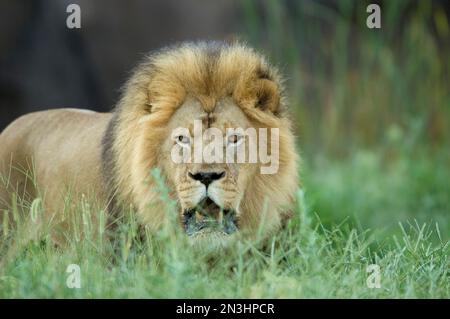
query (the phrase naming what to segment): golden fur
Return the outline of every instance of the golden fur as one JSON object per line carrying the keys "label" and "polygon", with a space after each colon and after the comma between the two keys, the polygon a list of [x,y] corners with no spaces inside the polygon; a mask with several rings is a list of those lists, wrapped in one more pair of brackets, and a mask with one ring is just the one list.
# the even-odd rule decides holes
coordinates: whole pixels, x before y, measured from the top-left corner
{"label": "golden fur", "polygon": [[[216,125],[222,129],[231,125],[245,125],[249,127],[280,128],[279,172],[273,175],[261,175],[257,169],[259,164],[243,164],[236,167],[237,173],[229,173],[230,167],[220,166],[228,172],[220,187],[230,190],[228,200],[225,193],[223,200],[238,210],[240,228],[254,233],[264,219],[268,233],[279,228],[288,212],[298,186],[298,158],[290,121],[287,115],[283,84],[277,70],[268,64],[262,56],[243,44],[227,44],[212,42],[184,43],[165,49],[149,56],[136,69],[124,87],[122,96],[114,112],[110,114],[90,113],[64,109],[30,114],[19,119],[9,126],[0,136],[0,172],[8,178],[9,185],[0,190],[0,199],[6,208],[12,191],[26,191],[32,197],[43,196],[46,213],[54,217],[63,206],[64,191],[68,188],[76,190],[76,195],[93,194],[99,202],[108,203],[112,200],[117,205],[130,204],[135,208],[142,224],[157,228],[166,218],[163,206],[149,176],[151,168],[160,168],[172,191],[171,196],[182,206],[187,205],[190,195],[183,192],[183,187],[194,189],[198,185],[186,180],[185,172],[199,167],[181,165],[176,167],[169,161],[170,130],[176,126],[189,125],[186,121],[189,116],[193,118],[205,114],[217,116]],[[24,179],[17,172],[11,175],[12,167],[30,167],[31,162],[34,166],[36,188],[23,184]],[[212,169],[203,163],[202,169]]]}

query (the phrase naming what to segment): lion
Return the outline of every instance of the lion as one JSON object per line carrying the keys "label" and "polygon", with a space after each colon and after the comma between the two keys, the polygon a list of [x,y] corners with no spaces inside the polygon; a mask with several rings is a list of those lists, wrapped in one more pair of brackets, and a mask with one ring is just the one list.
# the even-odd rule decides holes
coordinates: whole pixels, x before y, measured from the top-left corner
{"label": "lion", "polygon": [[[152,230],[158,230],[168,217],[160,195],[151,176],[152,170],[157,169],[163,178],[177,207],[180,228],[192,242],[228,241],[237,236],[251,237],[262,230],[268,236],[277,232],[291,216],[291,210],[299,184],[299,158],[287,105],[282,77],[276,67],[269,64],[264,56],[242,43],[202,42],[187,42],[163,49],[149,55],[138,65],[125,85],[118,103],[110,114],[78,109],[58,109],[28,114],[18,119],[0,134],[0,172],[3,184],[0,190],[0,215],[10,212],[12,193],[24,194],[30,200],[40,196],[46,218],[57,220],[65,204],[65,193],[71,188],[74,199],[79,200],[88,193],[113,216],[124,207],[132,207],[140,224]],[[235,135],[225,136],[227,128],[278,128],[277,173],[261,174],[261,162],[175,163],[171,157],[174,150],[194,148],[193,142],[188,134],[174,136],[173,132],[181,127],[193,134],[193,123],[196,119],[206,128],[213,128],[224,134],[225,147],[232,147],[247,136]],[[248,154],[250,145],[246,145],[244,150]]]}

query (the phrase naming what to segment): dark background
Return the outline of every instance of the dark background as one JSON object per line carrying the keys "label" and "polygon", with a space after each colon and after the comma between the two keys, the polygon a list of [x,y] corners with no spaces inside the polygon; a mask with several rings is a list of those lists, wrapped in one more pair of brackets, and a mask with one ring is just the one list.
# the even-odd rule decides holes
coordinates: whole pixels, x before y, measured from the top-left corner
{"label": "dark background", "polygon": [[[214,1],[200,0],[156,0],[151,1],[135,0],[128,1],[110,0],[1,0],[0,5],[0,120],[0,130],[21,114],[38,110],[61,107],[80,107],[103,111],[110,110],[118,98],[119,90],[133,67],[145,53],[177,41],[203,39],[218,39],[237,38],[248,40],[257,47],[264,48],[284,65],[292,66],[293,54],[282,54],[293,50],[289,41],[296,41],[300,48],[293,58],[303,60],[302,67],[309,77],[317,76],[316,71],[309,69],[314,59],[322,58],[324,67],[332,67],[332,57],[317,55],[319,36],[323,40],[332,43],[338,19],[345,19],[352,29],[358,29],[358,20],[366,16],[364,8],[370,1],[359,1],[364,5],[357,6],[358,1],[317,0],[254,1],[218,0]],[[399,30],[389,30],[396,37],[401,36],[407,20],[414,18],[417,9],[424,6],[422,2],[429,2],[431,7],[450,12],[448,1],[443,0],[427,1],[408,1],[398,0],[394,14]],[[74,2],[81,6],[82,29],[67,29],[66,24],[66,6]],[[293,34],[292,39],[285,39],[286,35]],[[371,1],[383,4],[390,1]],[[429,18],[426,24],[434,24]]]}
{"label": "dark background", "polygon": [[[120,87],[126,79],[130,71],[148,51],[170,44],[176,41],[202,39],[224,39],[237,32],[238,28],[240,10],[234,1],[206,1],[186,0],[153,1],[83,0],[79,1],[65,0],[1,0],[0,5],[0,117],[0,130],[19,115],[32,111],[61,107],[82,107],[102,111],[109,111],[117,99]],[[72,3],[78,3],[81,8],[81,29],[67,29],[66,24],[67,16],[66,7]]]}

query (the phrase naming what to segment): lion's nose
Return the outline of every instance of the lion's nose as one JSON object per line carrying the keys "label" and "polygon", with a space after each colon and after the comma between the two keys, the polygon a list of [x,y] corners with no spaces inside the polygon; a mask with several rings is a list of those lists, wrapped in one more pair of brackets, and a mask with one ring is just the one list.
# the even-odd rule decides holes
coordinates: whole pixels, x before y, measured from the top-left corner
{"label": "lion's nose", "polygon": [[189,176],[193,179],[201,182],[202,183],[207,187],[213,182],[222,178],[225,176],[225,172],[200,172],[195,174],[189,173]]}

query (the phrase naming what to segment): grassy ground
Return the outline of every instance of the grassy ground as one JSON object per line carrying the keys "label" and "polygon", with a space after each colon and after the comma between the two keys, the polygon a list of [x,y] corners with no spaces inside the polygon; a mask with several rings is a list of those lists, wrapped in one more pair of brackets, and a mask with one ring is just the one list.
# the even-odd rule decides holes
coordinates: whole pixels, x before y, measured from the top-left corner
{"label": "grassy ground", "polygon": [[[0,266],[0,297],[131,297],[144,298],[289,297],[350,297],[361,298],[394,297],[450,298],[449,254],[450,218],[450,89],[450,28],[445,12],[430,1],[413,2],[404,0],[382,2],[382,30],[368,30],[365,25],[365,1],[338,1],[333,9],[316,1],[259,1],[245,0],[242,37],[271,55],[288,78],[289,96],[304,161],[302,172],[304,193],[300,193],[296,215],[286,231],[277,236],[264,250],[251,243],[242,242],[215,260],[189,248],[180,232],[169,227],[143,241],[137,240],[136,223],[132,220],[125,221],[119,229],[119,247],[113,248],[104,237],[90,236],[84,240],[71,239],[67,248],[56,248],[47,240],[27,245]],[[68,289],[66,268],[71,264],[79,264],[81,271],[81,289]],[[367,266],[377,264],[381,270],[380,288],[369,289]],[[0,256],[8,250],[13,235],[2,229],[0,233]],[[85,204],[81,210],[85,214],[91,210]]]}
{"label": "grassy ground", "polygon": [[[215,258],[190,249],[178,227],[169,226],[156,235],[150,235],[143,241],[138,239],[136,223],[131,218],[124,222],[118,231],[119,247],[113,249],[104,236],[92,235],[82,240],[71,239],[67,248],[55,248],[48,240],[29,244],[3,266],[0,277],[0,298],[21,297],[32,298],[36,297],[141,298],[250,298],[283,297],[289,298],[336,297],[367,298],[379,297],[450,298],[449,263],[449,224],[446,198],[441,187],[448,183],[449,177],[435,174],[420,177],[428,168],[421,168],[411,176],[429,184],[410,189],[406,184],[394,181],[399,177],[389,171],[380,174],[376,167],[378,158],[365,154],[351,160],[347,165],[322,163],[319,172],[311,168],[306,179],[306,193],[299,192],[299,202],[295,217],[285,232],[273,239],[265,249],[259,249],[255,244],[244,242],[235,245],[233,249]],[[69,275],[66,270],[70,264],[79,264],[81,272],[81,289],[69,289],[65,283]],[[380,266],[380,288],[368,288],[367,281],[370,274],[365,271],[371,263]],[[407,218],[401,213],[416,209],[418,221]],[[83,213],[99,213],[84,207]],[[421,197],[421,191],[435,188]],[[93,234],[87,222],[83,228]],[[363,219],[356,216],[357,211],[362,212]],[[342,215],[341,223],[336,215]],[[393,183],[384,183],[387,178]],[[375,230],[367,229],[371,224]]]}

